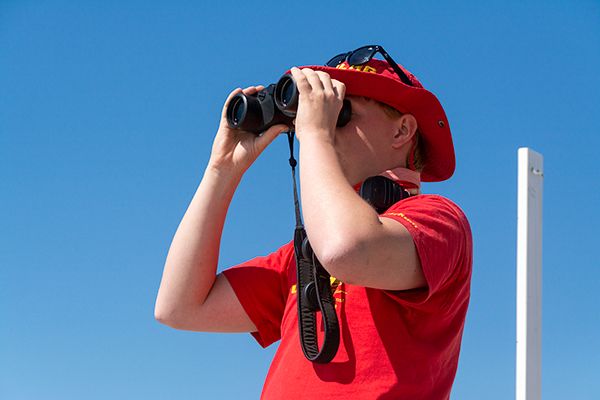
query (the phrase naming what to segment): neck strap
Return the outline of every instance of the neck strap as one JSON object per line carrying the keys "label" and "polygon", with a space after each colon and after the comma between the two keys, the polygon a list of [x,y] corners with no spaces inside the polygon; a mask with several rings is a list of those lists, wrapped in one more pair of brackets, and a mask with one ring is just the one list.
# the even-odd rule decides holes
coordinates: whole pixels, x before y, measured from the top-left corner
{"label": "neck strap", "polygon": [[[339,326],[335,309],[335,301],[330,289],[330,275],[322,266],[312,250],[303,225],[300,212],[295,172],[297,162],[293,154],[294,132],[287,132],[290,151],[289,163],[292,169],[295,213],[296,217],[296,226],[294,234],[294,246],[297,274],[297,290],[298,322],[300,342],[305,357],[310,361],[318,363],[329,363],[337,353],[340,339]],[[316,315],[320,311],[324,330],[322,346],[319,350],[318,344],[318,334],[316,322]]]}

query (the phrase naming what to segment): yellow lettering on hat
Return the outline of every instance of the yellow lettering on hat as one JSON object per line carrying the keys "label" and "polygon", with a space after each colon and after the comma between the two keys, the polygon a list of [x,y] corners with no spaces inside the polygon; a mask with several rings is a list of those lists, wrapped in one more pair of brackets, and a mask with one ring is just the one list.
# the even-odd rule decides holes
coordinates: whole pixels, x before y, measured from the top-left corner
{"label": "yellow lettering on hat", "polygon": [[376,73],[377,71],[376,69],[367,65],[365,65],[363,69],[363,72]]}
{"label": "yellow lettering on hat", "polygon": [[377,73],[376,69],[370,66],[366,65],[352,65],[348,66],[345,62],[340,64],[335,67],[338,69],[352,69],[357,70],[363,72],[373,73]]}

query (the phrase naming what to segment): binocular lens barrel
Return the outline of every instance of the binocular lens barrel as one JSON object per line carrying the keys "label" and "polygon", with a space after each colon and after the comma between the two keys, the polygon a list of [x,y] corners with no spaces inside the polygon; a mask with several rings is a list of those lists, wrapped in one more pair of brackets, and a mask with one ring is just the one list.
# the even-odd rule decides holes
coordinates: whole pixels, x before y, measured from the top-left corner
{"label": "binocular lens barrel", "polygon": [[253,132],[257,134],[261,132],[260,128],[264,125],[263,110],[259,100],[256,96],[247,96],[243,93],[239,93],[233,97],[227,107],[226,115],[228,124],[231,128],[244,130]]}
{"label": "binocular lens barrel", "polygon": [[244,97],[240,96],[235,96],[232,100],[227,111],[231,111],[228,114],[228,119],[231,119],[234,124],[240,124],[243,120],[246,114],[247,110],[246,103]]}
{"label": "binocular lens barrel", "polygon": [[[284,124],[292,127],[298,106],[299,92],[291,74],[286,74],[281,77],[277,84],[272,84],[256,94],[248,96],[243,93],[239,93],[232,98],[227,106],[226,115],[229,126],[234,129],[239,129],[258,134],[277,124]],[[337,123],[338,128],[344,126],[351,120],[351,102],[345,98]]]}
{"label": "binocular lens barrel", "polygon": [[285,114],[294,118],[297,110],[299,94],[295,82],[290,74],[286,74],[280,78],[275,88],[274,97],[275,103],[280,110]]}
{"label": "binocular lens barrel", "polygon": [[287,105],[291,103],[293,92],[294,94],[294,87],[292,83],[293,82],[286,81],[281,90],[282,95],[281,100],[282,104]]}

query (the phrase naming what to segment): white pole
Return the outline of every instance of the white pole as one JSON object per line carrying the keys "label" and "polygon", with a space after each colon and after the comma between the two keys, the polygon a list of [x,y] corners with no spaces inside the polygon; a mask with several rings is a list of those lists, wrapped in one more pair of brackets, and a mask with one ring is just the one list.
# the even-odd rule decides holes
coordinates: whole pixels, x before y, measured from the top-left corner
{"label": "white pole", "polygon": [[542,281],[542,205],[543,183],[543,156],[528,148],[518,148],[518,198],[517,235],[517,299],[516,328],[517,332],[516,355],[516,400],[541,400],[541,321],[542,311],[541,307]]}

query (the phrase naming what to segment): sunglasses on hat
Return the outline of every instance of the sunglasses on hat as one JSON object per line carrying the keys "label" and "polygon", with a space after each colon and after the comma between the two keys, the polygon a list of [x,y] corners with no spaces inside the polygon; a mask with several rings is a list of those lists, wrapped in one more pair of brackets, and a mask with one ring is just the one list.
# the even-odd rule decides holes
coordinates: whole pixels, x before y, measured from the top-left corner
{"label": "sunglasses on hat", "polygon": [[346,53],[342,53],[330,59],[325,65],[329,67],[336,67],[342,63],[345,62],[352,66],[367,64],[374,56],[375,54],[380,53],[383,57],[393,69],[403,83],[410,86],[414,86],[410,79],[398,65],[380,45],[368,45]]}

